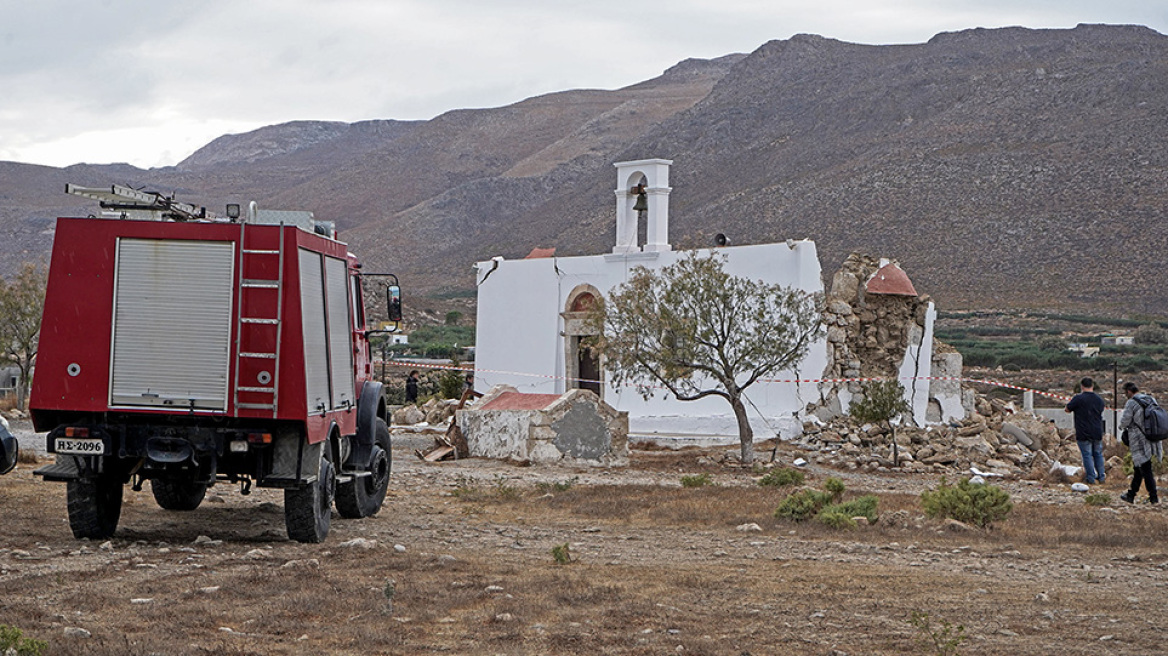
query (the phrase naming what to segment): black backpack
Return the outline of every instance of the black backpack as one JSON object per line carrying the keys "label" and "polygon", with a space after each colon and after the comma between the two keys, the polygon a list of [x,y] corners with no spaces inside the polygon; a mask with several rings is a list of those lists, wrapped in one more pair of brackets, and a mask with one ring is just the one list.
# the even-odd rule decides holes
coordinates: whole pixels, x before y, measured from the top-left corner
{"label": "black backpack", "polygon": [[1160,442],[1168,437],[1168,413],[1150,396],[1134,397],[1143,410],[1142,430],[1149,442]]}

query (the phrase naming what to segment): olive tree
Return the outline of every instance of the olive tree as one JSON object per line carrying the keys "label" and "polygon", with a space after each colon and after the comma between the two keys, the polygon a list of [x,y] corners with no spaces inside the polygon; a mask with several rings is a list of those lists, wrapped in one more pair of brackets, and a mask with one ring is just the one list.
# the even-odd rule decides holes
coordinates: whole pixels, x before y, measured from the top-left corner
{"label": "olive tree", "polygon": [[597,341],[613,383],[634,385],[646,400],[660,387],[681,401],[691,401],[713,396],[724,398],[730,405],[737,422],[742,463],[753,462],[753,431],[747,418],[745,391],[763,377],[791,368],[801,362],[821,332],[818,294],[730,275],[724,269],[725,256],[714,253],[700,255],[697,251],[688,253],[675,263],[655,271],[635,266],[628,279],[592,308],[589,319],[600,335]]}
{"label": "olive tree", "polygon": [[35,361],[43,310],[47,277],[43,267],[27,262],[11,281],[0,278],[0,362],[12,363],[19,370],[19,379],[17,383],[17,401],[19,409],[24,407],[30,378]]}

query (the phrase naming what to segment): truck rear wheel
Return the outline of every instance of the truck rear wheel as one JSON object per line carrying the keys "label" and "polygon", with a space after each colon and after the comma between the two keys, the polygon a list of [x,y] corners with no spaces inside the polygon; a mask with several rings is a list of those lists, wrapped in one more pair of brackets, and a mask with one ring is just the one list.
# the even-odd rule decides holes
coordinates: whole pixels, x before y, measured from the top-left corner
{"label": "truck rear wheel", "polygon": [[189,511],[197,509],[205,497],[207,484],[194,481],[151,479],[151,485],[152,493],[159,506],[164,509],[174,511]]}
{"label": "truck rear wheel", "polygon": [[388,427],[382,419],[376,419],[375,444],[372,451],[369,468],[370,475],[357,478],[337,486],[336,505],[339,514],[346,518],[361,518],[375,515],[382,507],[387,491],[391,468],[391,440]]}
{"label": "truck rear wheel", "polygon": [[[331,509],[335,488],[335,474],[332,463],[322,454],[320,460],[317,479],[312,483],[301,488],[285,490],[285,518],[288,537],[299,542],[312,543],[322,542],[328,535],[331,523]],[[327,443],[321,451],[327,451]]]}
{"label": "truck rear wheel", "polygon": [[67,481],[67,504],[70,527],[75,538],[105,539],[111,537],[115,532],[120,516],[123,494],[123,484],[118,480],[104,476],[93,479],[81,479]]}

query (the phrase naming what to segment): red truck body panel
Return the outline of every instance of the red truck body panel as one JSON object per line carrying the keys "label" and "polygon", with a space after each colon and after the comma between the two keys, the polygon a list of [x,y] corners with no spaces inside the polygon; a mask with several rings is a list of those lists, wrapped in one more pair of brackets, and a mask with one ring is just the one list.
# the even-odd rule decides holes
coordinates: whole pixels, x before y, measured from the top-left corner
{"label": "red truck body panel", "polygon": [[[325,440],[333,423],[346,435],[356,432],[356,407],[316,409],[309,414],[299,252],[317,253],[344,261],[349,298],[352,358],[356,388],[348,392],[354,400],[370,374],[370,356],[361,321],[360,295],[355,261],[342,243],[290,226],[208,222],[187,222],[62,218],[57,223],[44,310],[36,374],[29,406],[38,431],[49,430],[60,413],[125,413],[147,415],[180,414],[302,421],[310,444]],[[226,400],[223,409],[171,407],[139,407],[112,402],[111,385],[119,239],[230,243],[234,257]],[[282,285],[253,287],[241,284],[244,280],[271,280],[279,277],[281,240],[284,250]],[[280,308],[279,325],[240,322],[240,317],[275,317]],[[264,376],[273,377],[276,393],[253,391],[264,387]],[[278,353],[268,361],[240,354]],[[183,343],[167,345],[181,353]],[[194,317],[201,310],[197,307],[189,308]]]}

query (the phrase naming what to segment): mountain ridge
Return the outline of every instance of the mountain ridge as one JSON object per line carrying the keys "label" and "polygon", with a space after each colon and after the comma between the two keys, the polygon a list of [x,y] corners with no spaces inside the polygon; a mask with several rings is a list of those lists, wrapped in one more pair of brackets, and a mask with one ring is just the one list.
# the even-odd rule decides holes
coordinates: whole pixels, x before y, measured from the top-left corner
{"label": "mountain ridge", "polygon": [[535,247],[556,247],[558,256],[609,252],[615,230],[612,162],[653,157],[672,158],[671,241],[676,245],[708,245],[718,231],[740,244],[809,237],[816,240],[827,273],[855,249],[898,258],[918,288],[951,309],[1023,308],[1145,314],[1168,313],[1168,276],[1159,264],[1168,214],[1168,38],[1143,26],[1081,25],[1070,30],[975,29],[941,33],[920,44],[873,46],[805,34],[768,42],[751,53],[680,62],[655,78],[616,90],[569,90],[535,97],[500,108],[449,111],[428,121],[294,122],[215,139],[175,167],[145,171],[124,165],[54,168],[0,162],[0,269],[14,270],[13,260],[47,251],[52,216],[94,211],[79,199],[49,196],[67,182],[89,185],[124,183],[178,193],[181,200],[209,205],[256,200],[263,207],[307,209],[337,223],[352,250],[376,270],[393,270],[419,293],[438,296],[473,295],[472,262],[496,256],[521,257]]}

